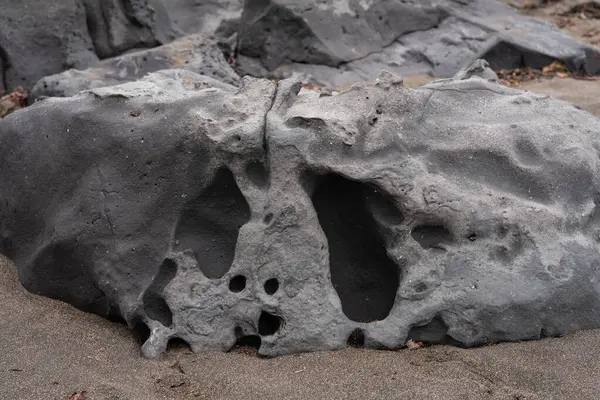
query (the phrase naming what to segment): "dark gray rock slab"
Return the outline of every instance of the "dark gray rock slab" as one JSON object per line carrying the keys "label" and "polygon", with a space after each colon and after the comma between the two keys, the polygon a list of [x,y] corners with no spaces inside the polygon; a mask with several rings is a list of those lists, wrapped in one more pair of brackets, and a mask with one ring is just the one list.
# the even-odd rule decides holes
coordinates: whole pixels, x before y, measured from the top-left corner
{"label": "dark gray rock slab", "polygon": [[92,41],[87,31],[85,9],[79,0],[67,0],[43,2],[28,0],[20,1],[0,0],[0,57],[3,65],[2,78],[4,89],[8,91],[20,86],[30,88],[38,80],[44,76],[56,73],[71,67],[80,68],[92,64],[98,60]]}
{"label": "dark gray rock slab", "polygon": [[101,58],[113,57],[119,55],[128,50],[139,48],[150,48],[172,41],[175,37],[177,32],[168,15],[166,4],[161,0],[82,0],[86,13],[88,31],[94,44],[96,54]]}
{"label": "dark gray rock slab", "polygon": [[343,86],[354,82],[373,80],[382,68],[401,75],[424,74],[445,78],[451,77],[461,69],[479,58],[486,58],[493,69],[514,68],[525,66],[540,68],[556,60],[564,61],[571,69],[590,74],[600,73],[600,58],[597,50],[576,40],[551,24],[520,15],[514,10],[495,0],[366,1],[362,0],[329,0],[320,2],[283,0],[248,0],[240,23],[238,46],[238,69],[241,74],[279,78],[290,76],[294,72],[303,73],[320,85]]}
{"label": "dark gray rock slab", "polygon": [[507,88],[487,79],[486,65],[480,62],[465,76],[433,82],[416,90],[405,88],[397,77],[384,72],[373,85],[357,85],[336,96],[314,96],[294,80],[273,82],[246,77],[239,88],[184,70],[159,71],[137,82],[90,90],[68,98],[49,98],[0,120],[0,250],[16,263],[21,281],[29,290],[150,331],[143,353],[153,358],[164,351],[170,338],[183,338],[195,350],[226,350],[249,337],[260,344],[259,354],[271,356],[295,352],[343,348],[349,341],[372,348],[399,348],[410,340],[471,346],[500,341],[537,339],[600,326],[599,119],[550,97]]}
{"label": "dark gray rock slab", "polygon": [[26,0],[19,1],[7,0],[0,0],[0,50],[2,86],[8,91],[20,86],[29,89],[42,77],[58,73],[70,68],[83,69],[95,64],[99,59],[117,55],[129,50],[154,46],[174,40],[176,33],[160,0],[64,0],[48,1]]}
{"label": "dark gray rock slab", "polygon": [[182,34],[194,34],[201,33],[207,35],[217,35],[228,36],[234,33],[238,22],[241,16],[244,2],[243,0],[170,0],[165,3],[168,14],[173,23],[179,30]]}
{"label": "dark gray rock slab", "polygon": [[102,61],[94,67],[82,70],[70,70],[43,78],[33,88],[30,95],[30,101],[46,96],[66,97],[74,95],[82,90],[117,85],[121,83],[137,80],[149,73],[165,69],[184,69],[211,77],[232,85],[237,85],[240,79],[225,59],[222,52],[215,41],[198,35],[190,35],[165,45],[147,50],[142,50]]}

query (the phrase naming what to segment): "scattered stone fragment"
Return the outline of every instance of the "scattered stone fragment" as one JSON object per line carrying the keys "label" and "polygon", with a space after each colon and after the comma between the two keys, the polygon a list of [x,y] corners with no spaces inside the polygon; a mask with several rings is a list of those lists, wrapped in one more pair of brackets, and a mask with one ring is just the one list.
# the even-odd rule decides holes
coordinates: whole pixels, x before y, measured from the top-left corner
{"label": "scattered stone fragment", "polygon": [[83,70],[69,70],[59,74],[46,77],[40,80],[33,88],[31,94],[31,101],[47,96],[66,97],[72,96],[81,91],[94,88],[110,86],[139,79],[148,73],[169,68],[178,69],[184,69],[209,76],[229,84],[238,85],[239,77],[226,61],[216,42],[198,35],[191,35],[159,47],[126,54],[115,58],[104,60],[95,67]]}

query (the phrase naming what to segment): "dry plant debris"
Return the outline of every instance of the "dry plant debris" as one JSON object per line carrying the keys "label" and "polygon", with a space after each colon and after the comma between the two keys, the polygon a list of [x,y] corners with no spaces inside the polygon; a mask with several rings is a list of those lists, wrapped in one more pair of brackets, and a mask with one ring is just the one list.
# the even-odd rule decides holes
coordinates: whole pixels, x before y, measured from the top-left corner
{"label": "dry plant debris", "polygon": [[0,91],[0,119],[11,113],[19,109],[23,108],[27,106],[27,92],[23,88],[19,87],[13,91],[5,95]]}
{"label": "dry plant debris", "polygon": [[596,76],[584,76],[575,72],[570,71],[564,64],[558,61],[555,61],[541,70],[528,67],[524,67],[513,69],[496,71],[501,83],[506,86],[515,87],[521,86],[525,82],[535,80],[556,78],[570,78],[582,80],[600,80],[600,77]]}

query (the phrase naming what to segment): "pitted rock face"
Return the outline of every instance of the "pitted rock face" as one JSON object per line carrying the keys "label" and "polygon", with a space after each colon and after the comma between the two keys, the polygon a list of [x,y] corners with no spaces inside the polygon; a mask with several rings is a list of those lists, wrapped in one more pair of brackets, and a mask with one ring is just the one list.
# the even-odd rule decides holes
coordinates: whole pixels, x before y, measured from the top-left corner
{"label": "pitted rock face", "polygon": [[152,332],[142,351],[150,358],[162,354],[171,338],[185,339],[194,351],[228,349],[247,337],[260,337],[260,354],[271,356],[295,352],[344,348],[349,340],[375,348],[398,348],[409,339],[469,346],[498,341],[532,339],[600,326],[599,195],[598,168],[599,120],[565,103],[543,96],[514,90],[480,78],[474,70],[456,80],[440,80],[416,90],[403,87],[401,79],[385,73],[373,85],[357,85],[337,96],[304,95],[298,82],[245,78],[240,89],[187,71],[170,70],[152,74],[141,81],[85,92],[71,98],[43,100],[0,121],[0,249],[15,261],[21,281],[31,291],[69,302],[80,308],[106,316],[120,316],[133,327],[144,323]]}

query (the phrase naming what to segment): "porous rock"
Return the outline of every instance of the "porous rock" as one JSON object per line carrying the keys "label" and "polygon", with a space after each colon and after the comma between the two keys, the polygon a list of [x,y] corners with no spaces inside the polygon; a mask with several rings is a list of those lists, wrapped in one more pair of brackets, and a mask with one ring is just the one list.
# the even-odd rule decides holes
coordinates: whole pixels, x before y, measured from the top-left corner
{"label": "porous rock", "polygon": [[241,74],[279,78],[288,76],[293,72],[305,73],[320,85],[339,86],[373,79],[382,68],[401,75],[427,74],[447,79],[478,58],[486,58],[494,70],[527,66],[539,69],[555,60],[564,61],[571,69],[594,75],[600,72],[600,58],[597,50],[573,38],[549,23],[519,15],[516,11],[495,0],[451,0],[403,1],[329,0],[316,2],[309,0],[247,0],[239,27],[238,54],[238,68]]}
{"label": "porous rock", "polygon": [[246,77],[239,89],[188,71],[170,70],[152,74],[141,81],[87,91],[72,97],[45,99],[0,121],[0,250],[15,261],[21,282],[33,292],[67,301],[85,310],[125,319],[133,327],[146,326],[151,330],[142,352],[152,357],[162,354],[171,338],[183,338],[195,350],[227,350],[249,335],[260,341],[259,353],[270,356],[295,352],[343,348],[349,339],[373,348],[398,348],[409,340],[470,346],[497,341],[534,339],[600,326],[599,120],[587,113],[548,97],[507,88],[480,77],[437,81],[415,90],[404,88],[400,78],[384,72],[373,85],[356,85],[338,96],[299,95],[300,83],[289,79],[278,83]]}
{"label": "porous rock", "polygon": [[167,69],[184,69],[211,77],[229,84],[237,85],[240,78],[225,59],[223,54],[215,41],[199,35],[190,35],[165,45],[151,49],[138,51],[102,61],[94,67],[82,70],[73,69],[41,79],[32,89],[30,99],[32,101],[46,96],[67,97],[72,96],[83,90],[116,85],[139,79],[151,72]]}

